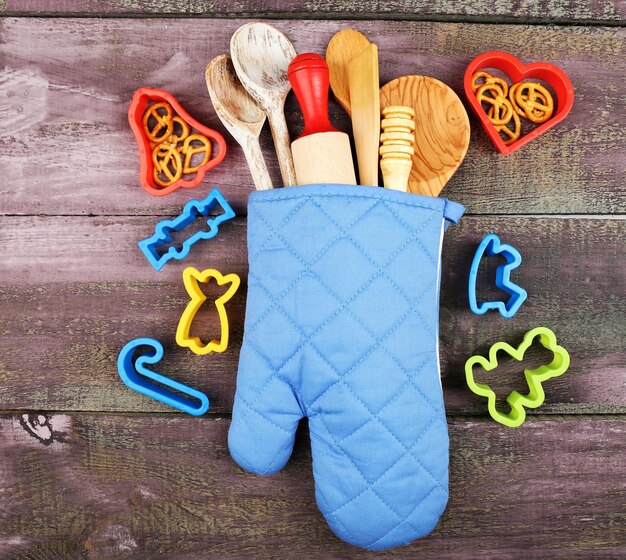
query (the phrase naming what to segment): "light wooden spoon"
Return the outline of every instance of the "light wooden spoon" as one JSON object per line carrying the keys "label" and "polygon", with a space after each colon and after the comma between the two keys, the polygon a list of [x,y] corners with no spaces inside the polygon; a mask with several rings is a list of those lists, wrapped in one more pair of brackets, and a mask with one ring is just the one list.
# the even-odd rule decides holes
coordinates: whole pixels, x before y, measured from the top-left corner
{"label": "light wooden spoon", "polygon": [[284,186],[296,185],[296,176],[290,146],[290,140],[284,113],[284,104],[291,87],[287,77],[287,68],[296,55],[294,47],[284,34],[267,24],[256,22],[243,25],[232,36],[230,45],[232,61],[238,77],[244,87],[266,113],[269,120]]}
{"label": "light wooden spoon", "polygon": [[370,41],[359,31],[352,29],[345,29],[336,33],[331,39],[327,47],[326,54],[326,61],[329,67],[330,81],[330,87],[336,99],[346,112],[351,116],[350,89],[348,70],[349,63],[362,51],[370,45]]}
{"label": "light wooden spoon", "polygon": [[412,157],[413,164],[410,175],[408,188],[409,192],[432,196],[437,196],[461,164],[468,149],[470,138],[470,128],[468,116],[462,102],[453,90],[440,81],[430,77],[414,75],[397,78],[380,88],[380,109],[390,106],[411,106],[415,112],[415,152]]}
{"label": "light wooden spoon", "polygon": [[207,65],[205,75],[208,91],[216,113],[225,127],[243,149],[255,186],[256,190],[265,190],[273,188],[269,173],[265,163],[259,142],[259,135],[266,119],[265,113],[243,87],[237,77],[230,57],[226,55],[220,55],[214,59]]}

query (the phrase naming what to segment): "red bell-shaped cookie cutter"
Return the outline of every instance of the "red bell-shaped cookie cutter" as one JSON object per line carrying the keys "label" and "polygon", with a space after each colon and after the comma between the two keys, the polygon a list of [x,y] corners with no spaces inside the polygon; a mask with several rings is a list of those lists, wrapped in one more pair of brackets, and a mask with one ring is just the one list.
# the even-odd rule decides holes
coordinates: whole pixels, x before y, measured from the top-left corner
{"label": "red bell-shaped cookie cutter", "polygon": [[[141,159],[140,183],[146,192],[155,196],[164,196],[180,188],[193,188],[202,182],[207,171],[219,164],[224,159],[227,150],[225,140],[220,133],[201,124],[189,115],[172,95],[163,90],[152,88],[140,88],[135,93],[129,108],[128,117],[131,128],[137,141]],[[203,135],[217,145],[217,154],[212,148],[210,159],[196,170],[193,177],[186,179],[184,175],[173,183],[166,186],[159,186],[154,179],[154,164],[152,158],[153,147],[143,128],[143,118],[146,110],[151,102],[155,103],[162,102],[168,103],[172,108],[175,114],[183,120],[192,129]]]}

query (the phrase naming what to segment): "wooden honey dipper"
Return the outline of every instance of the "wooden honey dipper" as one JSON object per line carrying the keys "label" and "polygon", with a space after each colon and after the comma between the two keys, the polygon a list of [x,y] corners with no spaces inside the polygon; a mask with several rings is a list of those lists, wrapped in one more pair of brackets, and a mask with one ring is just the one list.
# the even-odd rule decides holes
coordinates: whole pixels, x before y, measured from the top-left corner
{"label": "wooden honey dipper", "polygon": [[412,157],[414,153],[415,138],[414,134],[415,126],[415,112],[413,108],[406,106],[389,106],[382,109],[383,119],[380,125],[383,131],[380,136],[381,145],[380,150],[381,159],[380,163],[385,188],[403,191],[407,191],[408,181],[412,166]]}

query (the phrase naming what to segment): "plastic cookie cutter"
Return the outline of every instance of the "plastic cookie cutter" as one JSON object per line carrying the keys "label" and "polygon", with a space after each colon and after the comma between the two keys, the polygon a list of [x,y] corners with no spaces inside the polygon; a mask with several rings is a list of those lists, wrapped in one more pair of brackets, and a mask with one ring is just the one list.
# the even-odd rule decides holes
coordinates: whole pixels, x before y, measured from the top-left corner
{"label": "plastic cookie cutter", "polygon": [[[202,182],[207,171],[219,164],[225,157],[227,149],[226,142],[220,133],[203,125],[189,115],[171,94],[163,90],[152,88],[140,88],[134,94],[128,113],[128,120],[138,145],[140,156],[140,183],[146,192],[154,196],[164,196],[180,188],[193,188]],[[204,155],[200,163],[192,164],[192,158]],[[149,130],[148,125],[151,121],[155,128]],[[217,145],[217,154],[215,154],[212,145]]]}
{"label": "plastic cookie cutter", "polygon": [[[497,309],[504,318],[512,318],[527,298],[528,292],[510,280],[511,271],[519,267],[522,261],[521,253],[514,247],[507,244],[502,244],[497,234],[489,233],[483,239],[477,249],[472,262],[469,276],[468,291],[470,308],[473,313],[481,315],[492,309]],[[507,260],[506,264],[499,266],[496,270],[495,282],[497,287],[510,295],[508,302],[499,301],[478,302],[476,288],[479,266],[484,255],[490,256],[501,255]]]}
{"label": "plastic cookie cutter", "polygon": [[[183,272],[183,279],[185,287],[191,299],[184,311],[179,322],[176,333],[176,341],[179,346],[188,348],[197,355],[204,355],[214,352],[224,352],[228,346],[229,332],[229,325],[225,305],[233,296],[241,284],[239,276],[233,273],[225,275],[214,269],[207,269],[201,272],[193,267],[186,267]],[[214,339],[204,345],[199,337],[190,336],[191,325],[198,311],[206,300],[206,296],[203,292],[199,284],[207,282],[214,277],[218,285],[231,284],[226,292],[214,301],[219,315],[221,335],[219,340]]]}
{"label": "plastic cookie cutter", "polygon": [[[151,237],[138,242],[139,247],[155,270],[159,270],[171,259],[181,260],[188,256],[192,245],[198,241],[211,239],[217,235],[220,224],[235,217],[235,213],[222,194],[216,187],[203,201],[191,200],[186,203],[181,214],[172,220],[163,220],[156,225],[155,232]],[[173,241],[172,234],[180,232],[194,222],[199,214],[206,217],[208,229],[199,231],[184,241],[180,249],[173,245],[163,252],[163,247]],[[224,212],[216,216],[208,216],[216,205],[221,206]]]}
{"label": "plastic cookie cutter", "polygon": [[[127,386],[138,392],[191,415],[200,416],[209,410],[209,398],[202,392],[145,367],[160,362],[164,354],[163,345],[158,341],[151,338],[137,338],[126,344],[119,354],[117,364],[119,375]],[[135,357],[138,348],[145,346],[150,347],[152,351]]]}
{"label": "plastic cookie cutter", "polygon": [[[536,62],[525,65],[518,59],[510,54],[500,51],[491,51],[480,55],[470,62],[464,76],[464,88],[469,104],[477,116],[486,132],[500,153],[507,155],[536,138],[563,120],[571,110],[574,102],[574,90],[570,79],[560,68],[545,62]],[[527,80],[540,80],[550,86],[556,95],[556,108],[552,116],[545,122],[522,136],[510,144],[506,144],[482,107],[472,89],[472,78],[475,73],[489,69],[497,70],[509,77],[514,84]]]}
{"label": "plastic cookie cutter", "polygon": [[[488,407],[489,413],[494,420],[508,427],[518,427],[525,421],[526,415],[525,408],[536,408],[542,405],[545,399],[545,395],[542,383],[549,379],[557,377],[566,372],[570,364],[570,358],[566,349],[558,345],[554,332],[545,327],[537,327],[527,332],[521,344],[516,349],[504,342],[497,342],[490,347],[488,359],[480,355],[470,356],[465,365],[465,373],[468,386],[473,393],[488,399]],[[537,337],[545,348],[553,352],[553,358],[551,362],[532,370],[524,369],[524,373],[529,389],[528,394],[521,394],[517,391],[513,391],[505,398],[512,410],[507,414],[501,413],[496,408],[496,395],[489,385],[475,382],[473,371],[474,366],[479,365],[486,371],[491,371],[498,367],[497,352],[504,351],[520,363],[523,359],[526,351]]]}

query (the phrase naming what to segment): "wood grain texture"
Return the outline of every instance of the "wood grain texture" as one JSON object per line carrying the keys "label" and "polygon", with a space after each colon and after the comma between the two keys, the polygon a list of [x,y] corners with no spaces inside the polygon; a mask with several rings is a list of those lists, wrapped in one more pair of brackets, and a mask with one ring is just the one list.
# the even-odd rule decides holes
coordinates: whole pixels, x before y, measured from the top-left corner
{"label": "wood grain texture", "polygon": [[[172,411],[127,389],[118,378],[115,363],[119,350],[129,340],[146,335],[162,341],[166,352],[161,370],[208,393],[212,412],[230,412],[232,404],[245,307],[247,265],[244,218],[224,223],[217,238],[194,246],[185,262],[171,261],[158,273],[152,270],[134,243],[152,233],[155,219],[143,217],[4,217],[0,222],[0,243],[6,254],[0,274],[0,407],[4,410],[20,409],[134,411]],[[626,395],[622,389],[626,375],[626,244],[615,242],[626,237],[626,220],[557,219],[488,217],[466,217],[447,232],[445,241],[440,324],[440,350],[446,404],[450,414],[485,414],[485,403],[466,389],[462,365],[473,352],[486,352],[490,344],[501,339],[518,344],[526,331],[537,326],[549,326],[572,357],[570,371],[547,384],[547,401],[539,412],[562,413],[626,413]],[[242,278],[242,287],[228,305],[232,345],[224,355],[196,356],[174,345],[175,328],[188,300],[180,277],[184,267],[215,268],[223,274],[235,272]],[[471,259],[480,240],[488,231],[498,232],[503,242],[511,242],[521,250],[524,261],[512,277],[529,292],[529,298],[512,321],[493,314],[474,316],[467,307],[467,280]],[[489,379],[504,397],[520,380],[519,375],[502,381],[495,375]],[[217,334],[218,325],[215,310],[207,310],[198,328]],[[491,279],[479,277],[479,286],[487,286]],[[499,296],[481,288],[481,297]]]}
{"label": "wood grain texture", "polygon": [[619,23],[626,21],[626,3],[622,0],[593,0],[579,1],[569,0],[557,2],[546,0],[528,0],[520,3],[510,0],[482,0],[478,2],[469,0],[390,0],[383,2],[372,0],[298,0],[294,1],[278,0],[240,0],[233,2],[226,0],[214,0],[209,3],[199,0],[91,0],[87,2],[76,0],[3,0],[5,13],[24,14],[81,14],[94,16],[133,14],[142,15],[155,14],[188,16],[197,15],[231,17],[310,17],[315,18],[338,17],[419,19],[424,18],[459,19],[486,19],[508,21],[584,22]]}
{"label": "wood grain texture", "polygon": [[[176,214],[185,201],[208,193],[209,185],[218,185],[239,212],[244,214],[246,197],[253,189],[243,154],[215,116],[205,86],[204,70],[208,61],[227,51],[231,33],[243,22],[236,20],[187,19],[164,22],[152,19],[75,19],[3,18],[0,22],[0,113],[4,118],[0,141],[1,209],[3,214]],[[381,84],[399,75],[419,73],[440,79],[461,95],[464,68],[475,55],[488,50],[503,49],[519,56],[523,61],[546,60],[560,66],[570,77],[577,93],[573,111],[561,125],[507,158],[497,153],[473,116],[471,143],[466,160],[445,188],[444,195],[465,204],[469,212],[490,214],[569,213],[625,213],[626,189],[623,176],[626,165],[626,114],[623,110],[623,78],[626,73],[626,30],[602,28],[396,22],[359,22],[358,29],[376,40],[379,50]],[[139,86],[157,86],[172,92],[195,119],[223,133],[230,145],[227,159],[207,175],[206,183],[194,190],[157,199],[146,195],[138,185],[138,155],[125,115],[133,92]],[[298,52],[313,51],[323,53],[333,33],[355,22],[327,21],[273,22],[291,38]],[[273,183],[280,184],[280,176],[267,127],[260,136]],[[288,97],[286,108],[291,138],[295,138],[302,128],[295,98]],[[333,103],[330,120],[345,132],[350,128],[343,110]]]}
{"label": "wood grain texture", "polygon": [[[207,62],[228,49],[231,33],[244,22],[231,17],[281,18],[273,24],[292,39],[297,50],[323,53],[333,33],[350,25],[364,32],[379,46],[381,83],[403,74],[428,74],[449,84],[460,96],[465,65],[480,52],[502,48],[528,61],[545,59],[565,69],[575,85],[576,101],[571,115],[550,133],[508,158],[498,155],[472,116],[472,142],[466,159],[443,193],[465,204],[470,214],[448,232],[444,247],[440,349],[451,440],[450,503],[434,534],[407,548],[376,554],[376,558],[579,560],[626,558],[626,415],[626,298],[626,221],[610,215],[626,213],[626,118],[623,94],[626,65],[626,1],[568,1],[526,0],[343,2],[336,0],[263,1],[135,0],[0,0],[0,14],[86,14],[87,19],[0,18],[0,247],[0,411],[0,468],[0,557],[7,560],[218,559],[343,560],[373,557],[334,538],[315,506],[307,430],[300,429],[293,458],[282,472],[266,479],[242,472],[228,456],[226,440],[236,372],[244,319],[246,263],[245,218],[224,223],[217,238],[193,248],[190,258],[154,273],[135,244],[152,233],[157,219],[178,214],[183,203],[219,186],[242,217],[253,186],[242,151],[225,132],[209,101],[204,74]],[[197,120],[224,133],[229,143],[229,157],[195,190],[159,199],[147,196],[138,185],[138,156],[125,115],[133,92],[142,85],[168,89]],[[546,384],[547,403],[519,429],[508,430],[485,417],[485,404],[466,389],[461,366],[471,352],[485,353],[494,340],[520,341],[525,331],[540,324],[551,327],[572,356],[572,368],[562,377]],[[231,347],[225,355],[197,356],[173,344],[175,327],[188,300],[180,276],[185,265],[238,273],[245,283],[229,304]],[[465,293],[471,256],[482,236],[492,230],[522,250],[524,262],[514,275],[530,296],[514,321],[470,314]],[[158,369],[209,394],[212,415],[198,419],[181,415],[127,389],[116,376],[115,359],[124,342],[139,336],[152,336],[164,342],[166,354]],[[322,17],[514,22],[510,25],[361,21],[305,21]],[[504,361],[499,375],[486,378],[503,395],[522,386],[511,361]],[[260,137],[272,180],[280,185],[280,173],[267,126]],[[292,139],[303,128],[296,101],[289,95],[285,109]],[[211,308],[202,310],[193,325],[203,333],[217,332],[217,318]],[[159,15],[216,17],[221,19],[116,19],[120,14]],[[605,214],[605,219],[517,217],[513,214]],[[347,133],[350,124],[340,107],[332,104],[331,120]],[[526,25],[533,21],[582,23],[573,27]],[[539,364],[546,356],[531,351],[528,360]],[[488,284],[494,265],[480,277]]]}
{"label": "wood grain texture", "polygon": [[426,76],[410,75],[392,80],[380,88],[380,103],[382,108],[393,106],[409,106],[415,110],[415,149],[412,156],[413,165],[409,179],[408,192],[438,197],[441,191],[463,162],[469,146],[470,138],[470,130],[469,117],[458,95],[441,81]]}
{"label": "wood grain texture", "polygon": [[[293,456],[284,470],[271,477],[259,477],[242,471],[229,457],[226,443],[229,420],[158,416],[28,414],[0,416],[0,492],[6,505],[0,525],[0,555],[12,559],[128,559],[183,558],[187,560],[224,559],[301,559],[340,560],[372,558],[372,554],[341,542],[330,532],[315,504],[307,429],[299,431]],[[375,554],[376,558],[432,559],[451,560],[463,558],[514,559],[522,552],[525,560],[617,559],[626,556],[626,472],[623,459],[626,449],[626,416],[603,418],[534,418],[515,431],[488,421],[457,419],[450,420],[450,501],[434,533],[410,546]]]}

